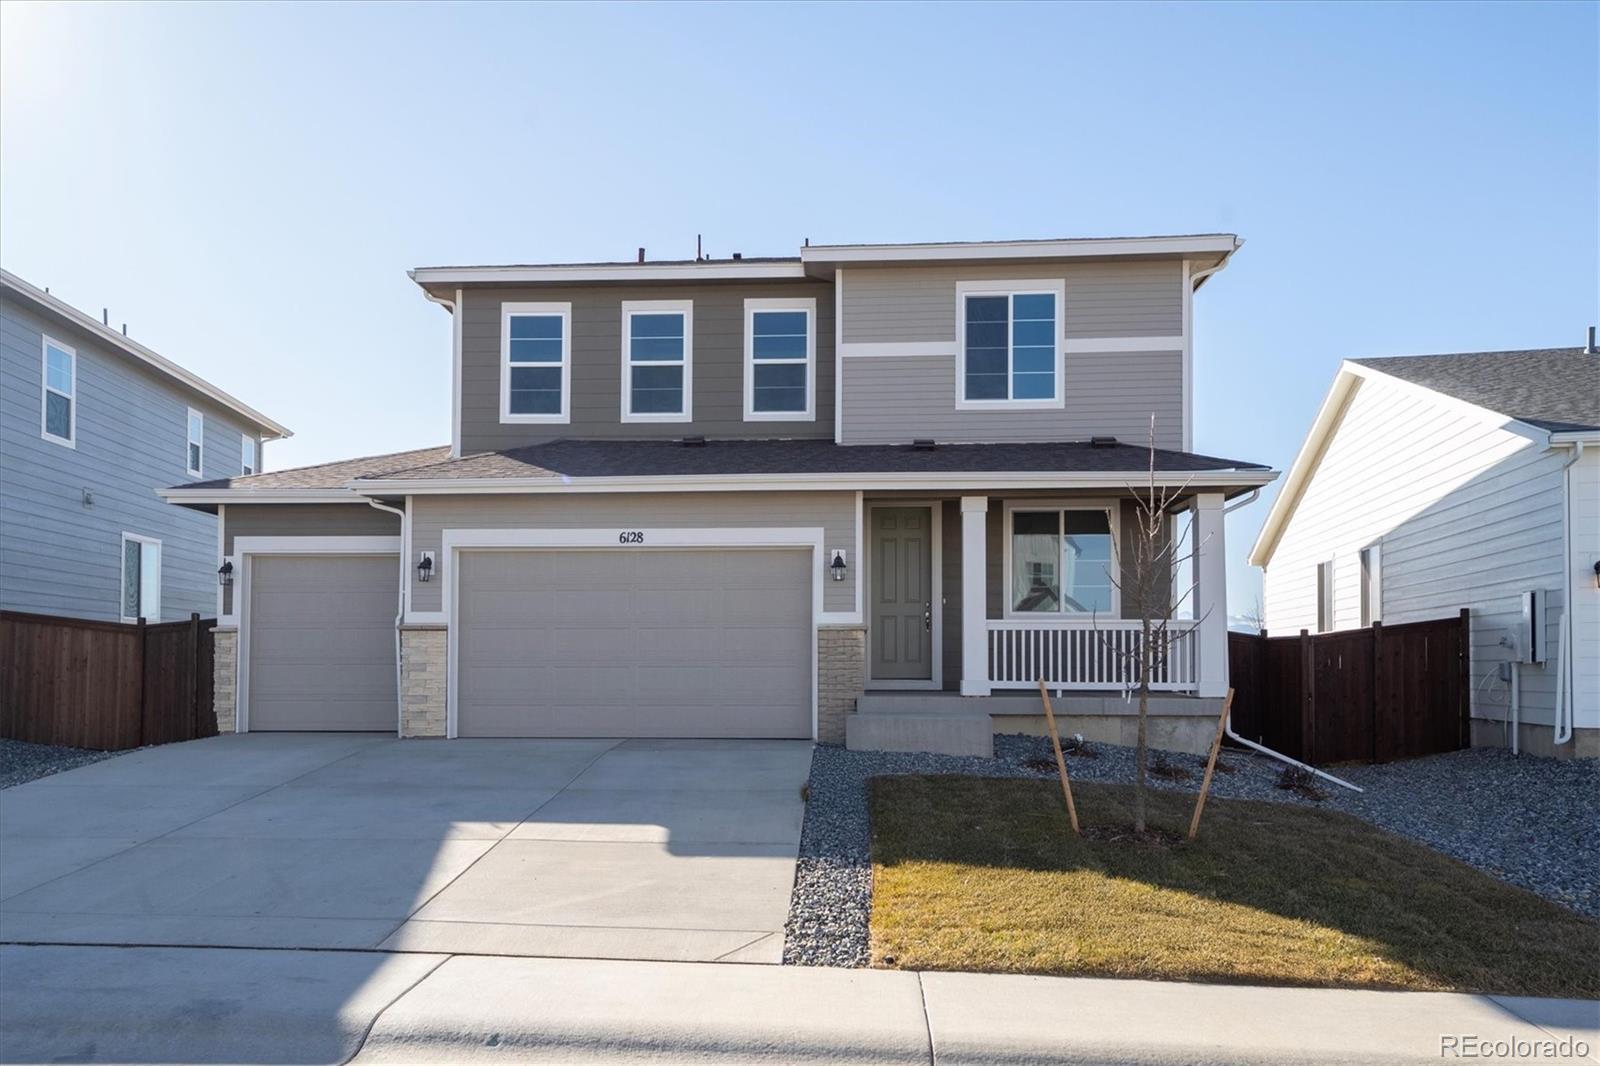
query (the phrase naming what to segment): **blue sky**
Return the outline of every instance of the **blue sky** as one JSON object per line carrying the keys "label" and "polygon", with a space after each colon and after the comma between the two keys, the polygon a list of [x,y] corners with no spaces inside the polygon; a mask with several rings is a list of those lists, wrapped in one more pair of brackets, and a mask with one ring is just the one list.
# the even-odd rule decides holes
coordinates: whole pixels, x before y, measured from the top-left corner
{"label": "blue sky", "polygon": [[[692,256],[696,232],[713,253],[792,254],[799,243],[1236,231],[1248,244],[1197,298],[1197,449],[1287,468],[1341,357],[1576,344],[1600,314],[1600,108],[1596,4],[730,6],[37,5],[10,1],[0,8],[0,262],[90,312],[109,306],[114,323],[298,431],[266,451],[269,468],[446,442],[449,433],[449,319],[405,278],[412,265],[628,258],[642,244],[658,257]],[[1271,496],[1229,519],[1231,608],[1247,611],[1259,586],[1243,560]]]}

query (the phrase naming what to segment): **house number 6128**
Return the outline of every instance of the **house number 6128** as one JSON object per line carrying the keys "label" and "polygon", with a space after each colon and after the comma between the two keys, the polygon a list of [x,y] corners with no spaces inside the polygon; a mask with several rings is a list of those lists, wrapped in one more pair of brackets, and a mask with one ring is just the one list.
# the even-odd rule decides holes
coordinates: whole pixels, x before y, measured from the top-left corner
{"label": "house number 6128", "polygon": [[644,541],[644,532],[636,530],[625,530],[618,533],[618,540],[619,544],[642,544]]}

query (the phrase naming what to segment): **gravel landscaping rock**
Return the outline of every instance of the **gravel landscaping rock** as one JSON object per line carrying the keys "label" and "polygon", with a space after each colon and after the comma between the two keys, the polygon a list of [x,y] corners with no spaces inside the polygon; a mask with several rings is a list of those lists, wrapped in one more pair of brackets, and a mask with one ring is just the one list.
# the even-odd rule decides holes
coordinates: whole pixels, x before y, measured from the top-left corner
{"label": "gravel landscaping rock", "polygon": [[[1600,761],[1516,757],[1497,749],[1478,749],[1386,764],[1328,768],[1330,772],[1367,790],[1357,794],[1317,778],[1321,801],[1276,786],[1284,763],[1252,754],[1225,750],[1221,760],[1233,773],[1218,771],[1213,780],[1213,798],[1263,800],[1340,810],[1452,856],[1490,874],[1593,917],[1600,918],[1600,813],[1593,801],[1600,792]],[[868,930],[871,902],[870,832],[866,784],[874,776],[902,774],[958,774],[998,777],[1054,777],[1054,763],[1048,739],[1016,735],[996,736],[994,759],[907,753],[863,752],[819,745],[814,752],[794,891],[786,931],[785,964],[865,967],[869,960]],[[1068,755],[1074,781],[1132,784],[1134,749],[1095,744],[1094,758]],[[1151,787],[1194,793],[1204,770],[1204,757],[1168,754],[1168,763],[1192,771],[1187,781],[1150,778]]]}
{"label": "gravel landscaping rock", "polygon": [[0,738],[0,789],[8,788],[112,757],[120,753],[38,744]]}

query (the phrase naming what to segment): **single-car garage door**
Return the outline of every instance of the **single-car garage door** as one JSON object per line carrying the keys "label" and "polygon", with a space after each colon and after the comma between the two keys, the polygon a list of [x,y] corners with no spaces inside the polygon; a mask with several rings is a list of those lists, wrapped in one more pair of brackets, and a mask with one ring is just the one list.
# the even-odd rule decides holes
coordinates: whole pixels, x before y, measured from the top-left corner
{"label": "single-car garage door", "polygon": [[397,600],[397,557],[392,555],[299,555],[251,557],[248,630],[248,728],[252,731],[285,730],[397,731],[398,725],[395,659],[395,620]]}
{"label": "single-car garage door", "polygon": [[471,551],[460,554],[457,626],[458,736],[809,738],[812,734],[812,564],[809,550],[721,550]]}

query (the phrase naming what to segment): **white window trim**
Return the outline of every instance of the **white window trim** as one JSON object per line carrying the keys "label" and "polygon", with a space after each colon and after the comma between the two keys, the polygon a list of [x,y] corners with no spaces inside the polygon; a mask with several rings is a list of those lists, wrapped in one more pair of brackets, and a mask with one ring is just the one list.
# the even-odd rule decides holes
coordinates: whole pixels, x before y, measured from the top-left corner
{"label": "white window trim", "polygon": [[241,434],[241,476],[249,476],[259,472],[259,446],[253,437],[248,434]]}
{"label": "white window trim", "polygon": [[[123,613],[124,602],[123,595],[126,585],[126,544],[131,541],[144,545],[154,545],[156,552],[155,599],[153,619],[148,613],[144,615],[148,622],[160,623],[162,574],[162,540],[124,531],[121,534],[120,548],[118,598],[118,614],[123,623],[136,624],[139,617],[131,617]],[[140,609],[145,608],[141,583]]]}
{"label": "white window trim", "polygon": [[[817,318],[815,298],[747,298],[744,302],[744,360],[743,419],[748,422],[815,421],[816,355],[816,340]],[[753,407],[754,389],[753,322],[755,313],[766,311],[796,311],[803,311],[807,314],[806,377],[806,402],[804,412],[756,412]]]}
{"label": "white window trim", "polygon": [[[203,477],[203,466],[205,450],[205,417],[202,411],[189,407],[186,412],[185,455],[185,466],[188,474],[198,477]],[[199,447],[200,463],[195,466],[189,466],[190,450],[195,446]],[[193,438],[194,420],[199,418],[199,440]]]}
{"label": "white window trim", "polygon": [[1045,612],[1018,612],[1014,610],[1012,551],[1013,516],[1016,511],[1103,511],[1107,516],[1112,548],[1110,566],[1120,570],[1121,556],[1120,501],[1108,499],[1021,499],[1005,501],[1002,535],[1003,547],[1003,590],[1002,617],[1007,620],[1085,619],[1094,617],[1118,620],[1122,618],[1122,604],[1119,573],[1111,574],[1111,608],[1105,613],[1065,611]]}
{"label": "white window trim", "polygon": [[[78,410],[76,375],[78,356],[75,348],[60,342],[47,335],[43,335],[41,347],[41,377],[40,426],[42,439],[75,449],[76,443],[76,417]],[[71,395],[61,393],[48,384],[49,372],[49,351],[52,347],[69,355],[71,370]],[[48,431],[47,398],[50,393],[62,394],[69,402],[69,424],[67,437],[58,436]]]}
{"label": "white window trim", "polygon": [[[1064,408],[1065,389],[1064,385],[1066,341],[1065,334],[1066,303],[1064,278],[980,281],[958,281],[956,287],[956,322],[957,326],[955,400],[955,409],[978,411],[1058,410]],[[965,395],[966,377],[966,300],[970,296],[1046,295],[1055,296],[1057,333],[1054,340],[1057,351],[1054,378],[1054,395],[1047,399],[968,400]],[[1011,389],[1011,346],[1008,339],[1008,364],[1007,389]]]}
{"label": "white window trim", "polygon": [[[693,362],[693,300],[644,300],[640,301],[623,301],[621,307],[621,398],[620,415],[622,423],[685,423],[693,420],[692,374]],[[648,360],[636,361],[630,359],[631,319],[634,314],[681,314],[684,324],[683,360]],[[636,413],[631,410],[631,368],[637,366],[680,366],[683,373],[682,411],[675,413]]]}
{"label": "white window trim", "polygon": [[[500,385],[500,423],[505,424],[570,424],[571,350],[572,339],[570,302],[507,302],[501,304]],[[510,350],[510,320],[517,315],[535,315],[558,316],[562,319],[561,376],[561,392],[560,411],[555,414],[513,414],[509,408],[511,375]],[[556,364],[517,364],[548,368]]]}

